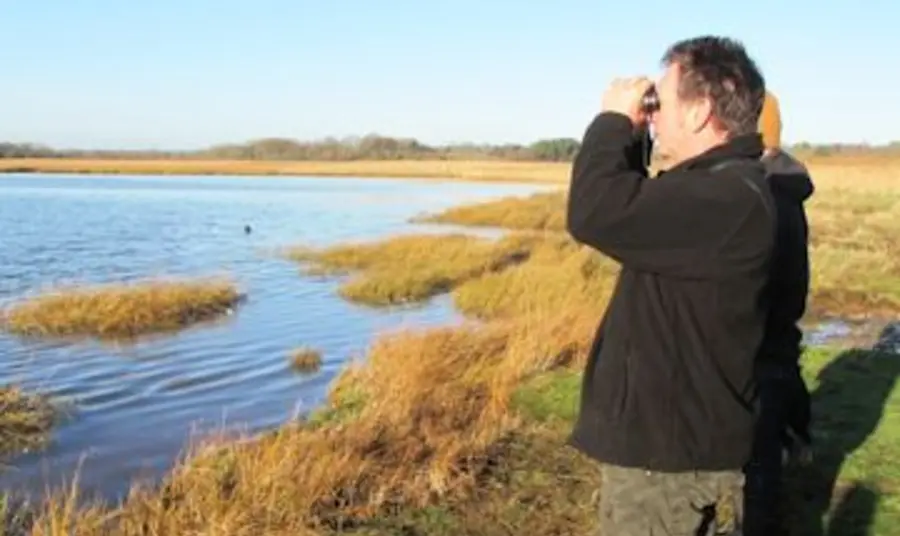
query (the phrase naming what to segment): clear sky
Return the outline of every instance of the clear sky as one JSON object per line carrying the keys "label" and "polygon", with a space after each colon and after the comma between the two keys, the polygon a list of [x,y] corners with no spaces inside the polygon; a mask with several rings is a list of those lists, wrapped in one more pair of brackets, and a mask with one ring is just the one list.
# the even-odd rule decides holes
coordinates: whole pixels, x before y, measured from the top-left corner
{"label": "clear sky", "polygon": [[669,43],[708,32],[736,37],[746,44],[782,103],[786,141],[879,143],[900,138],[900,2],[885,0],[786,1],[762,0],[735,3],[731,13],[714,0],[551,1],[461,0],[0,0],[0,140],[43,143],[59,148],[188,148],[274,136],[309,139],[376,133],[417,138],[425,142],[527,142],[546,137],[580,137],[610,79],[619,75],[659,74],[659,57]]}

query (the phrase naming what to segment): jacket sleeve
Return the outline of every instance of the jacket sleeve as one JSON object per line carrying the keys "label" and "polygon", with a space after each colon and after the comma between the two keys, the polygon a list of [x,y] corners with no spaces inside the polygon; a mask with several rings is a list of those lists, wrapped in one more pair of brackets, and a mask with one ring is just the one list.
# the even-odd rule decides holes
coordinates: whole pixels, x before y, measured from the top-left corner
{"label": "jacket sleeve", "polygon": [[[726,187],[723,182],[706,171],[673,171],[662,178],[648,179],[647,169],[635,159],[634,127],[628,118],[620,114],[606,112],[598,115],[587,129],[582,145],[574,161],[567,205],[567,230],[575,240],[598,250],[625,266],[634,269],[688,278],[718,277],[731,270],[746,269],[747,263],[756,264],[769,252],[771,230],[757,226],[757,233],[731,240],[756,209],[765,210],[760,206],[754,208],[755,194],[748,189],[737,194],[733,185]],[[728,251],[723,250],[725,244],[731,244]]]}

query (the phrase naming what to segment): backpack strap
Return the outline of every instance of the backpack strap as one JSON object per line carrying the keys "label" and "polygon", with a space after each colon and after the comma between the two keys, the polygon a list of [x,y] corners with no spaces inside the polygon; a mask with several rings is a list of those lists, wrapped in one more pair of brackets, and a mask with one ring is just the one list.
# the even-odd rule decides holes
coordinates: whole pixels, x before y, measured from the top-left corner
{"label": "backpack strap", "polygon": [[[747,186],[755,192],[760,199],[765,209],[774,220],[775,217],[775,210],[772,206],[769,199],[762,192],[758,185],[751,180],[744,174],[740,174],[739,177]],[[727,168],[743,166],[756,161],[749,161],[745,159],[731,159],[717,163],[710,168],[710,171],[717,172]]]}

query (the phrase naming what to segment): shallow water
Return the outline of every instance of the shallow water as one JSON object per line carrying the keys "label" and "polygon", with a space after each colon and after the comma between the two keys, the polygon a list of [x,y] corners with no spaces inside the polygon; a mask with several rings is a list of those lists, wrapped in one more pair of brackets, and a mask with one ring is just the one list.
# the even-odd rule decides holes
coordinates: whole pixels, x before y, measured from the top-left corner
{"label": "shallow water", "polygon": [[[134,478],[160,475],[182,451],[193,431],[213,431],[232,426],[249,432],[272,427],[319,404],[329,384],[349,357],[363,352],[376,333],[401,327],[442,324],[459,320],[446,296],[422,306],[381,310],[350,304],[335,294],[341,279],[303,276],[295,264],[279,258],[272,250],[295,243],[321,246],[349,240],[369,240],[400,233],[457,231],[455,227],[407,223],[411,216],[465,203],[511,195],[526,195],[546,186],[352,178],[80,177],[9,175],[0,177],[0,305],[59,284],[124,281],[158,276],[225,275],[232,277],[249,297],[235,314],[219,322],[119,346],[88,341],[74,342],[23,340],[0,333],[0,381],[40,389],[74,404],[74,414],[54,432],[52,445],[43,452],[12,457],[0,474],[0,489],[38,492],[72,479],[76,469],[82,490],[112,498],[126,491]],[[308,343],[324,351],[321,371],[307,377],[290,371],[287,356],[291,349]]]}

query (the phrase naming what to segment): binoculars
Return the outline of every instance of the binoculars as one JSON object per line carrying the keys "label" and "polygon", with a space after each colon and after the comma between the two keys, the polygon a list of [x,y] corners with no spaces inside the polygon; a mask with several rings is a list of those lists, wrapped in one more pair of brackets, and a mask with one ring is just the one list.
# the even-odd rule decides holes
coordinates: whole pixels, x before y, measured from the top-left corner
{"label": "binoculars", "polygon": [[651,86],[643,96],[641,100],[641,111],[648,115],[659,110],[660,104],[658,95],[655,86]]}

